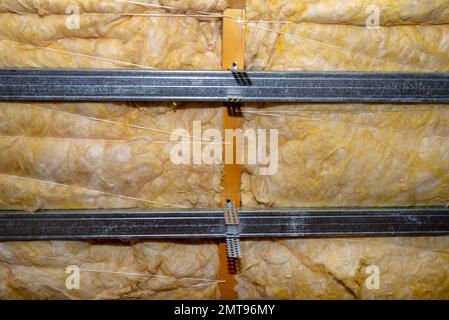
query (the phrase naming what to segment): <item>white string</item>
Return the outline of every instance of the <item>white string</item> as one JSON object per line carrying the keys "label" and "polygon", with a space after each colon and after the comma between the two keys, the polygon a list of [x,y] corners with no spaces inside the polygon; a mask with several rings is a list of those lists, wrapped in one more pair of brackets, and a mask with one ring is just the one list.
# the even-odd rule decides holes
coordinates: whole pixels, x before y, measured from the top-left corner
{"label": "white string", "polygon": [[[132,140],[127,140],[131,143],[143,143],[145,142],[159,144],[194,144],[211,145],[209,144],[215,145],[213,144],[220,145],[225,144],[229,144],[231,143],[222,142],[210,141],[212,142],[196,141],[198,142],[182,141],[169,141],[147,140],[149,141],[136,140],[130,139]],[[137,138],[140,139],[142,138]]]}
{"label": "white string", "polygon": [[[262,20],[258,21],[244,20],[241,18],[233,21],[239,24],[247,25],[247,26],[283,35],[289,35],[304,40],[317,44],[315,45],[332,47],[341,50],[357,55],[364,56],[372,59],[384,61],[399,65],[410,66],[410,64],[402,64],[398,62],[378,57],[374,57],[366,54],[356,52],[349,49],[302,36],[292,33],[280,31],[269,28],[259,26],[253,24],[262,23],[294,24],[295,22],[284,20]],[[157,68],[116,60],[73,52],[28,44],[25,44],[4,38],[0,38],[1,39],[13,42],[26,46],[31,46],[43,49],[70,54],[91,58],[93,58],[109,62],[146,68],[157,70]],[[148,16],[161,17],[172,16],[185,17],[189,16],[219,18],[221,17],[232,18],[221,14],[202,11],[192,11],[200,14],[196,15],[186,14],[151,14],[153,13],[131,14],[124,13],[121,15],[130,16]],[[144,3],[136,1],[120,0],[114,0],[118,2],[125,3],[147,7],[174,10],[183,10],[176,7]],[[412,65],[426,71],[433,71],[432,69],[428,69],[417,65]],[[301,45],[301,46],[307,53],[307,50]]]}
{"label": "white string", "polygon": [[[150,4],[136,1],[120,0],[114,0],[117,2],[125,3],[129,4],[138,5],[145,7],[156,8],[171,10],[182,10],[182,8],[175,7],[162,5],[154,4]],[[218,17],[224,17],[231,18],[233,17],[223,15],[218,13],[208,12],[195,10],[191,12],[200,13],[203,17],[212,15]]]}
{"label": "white string", "polygon": [[161,14],[153,13],[122,13],[121,16],[137,16],[156,17],[198,17],[212,19],[220,19],[223,17],[221,16],[210,15],[206,16],[201,14],[167,14],[159,13]]}
{"label": "white string", "polygon": [[[82,268],[78,268],[75,270],[78,270],[88,272],[98,273],[117,274],[122,275],[141,276],[159,278],[182,280],[204,281],[206,281],[208,285],[209,284],[220,283],[227,282],[224,280],[219,280],[204,278],[198,278],[186,277],[178,278],[170,276],[158,275],[134,272],[110,271],[106,270],[86,269]],[[206,284],[202,284],[200,285],[204,285]]]}
{"label": "white string", "polygon": [[[61,113],[95,121],[108,123],[116,125],[122,125],[130,127],[135,129],[139,129],[151,131],[173,135],[180,137],[185,137],[194,139],[211,143],[216,142],[211,139],[204,139],[201,137],[189,135],[177,134],[170,131],[159,129],[142,126],[126,123],[110,120],[92,117],[84,115],[68,112],[51,108],[46,108],[41,106],[37,106],[33,105],[35,107]],[[230,144],[223,141],[220,143],[226,144]]]}
{"label": "white string", "polygon": [[97,59],[116,64],[121,64],[130,66],[134,66],[147,69],[157,70],[158,69],[153,67],[137,64],[136,64],[124,61],[111,59],[97,56],[84,54],[80,53],[58,49],[42,46],[35,45],[31,44],[27,44],[8,39],[1,37],[0,36],[0,40],[10,41],[11,42],[24,46],[28,46],[41,49],[58,52],[89,58]]}
{"label": "white string", "polygon": [[157,140],[152,140],[146,139],[142,137],[134,137],[130,139],[124,140],[126,139],[111,139],[95,138],[73,137],[66,137],[44,136],[35,136],[19,135],[21,136],[15,135],[1,135],[0,133],[0,138],[4,138],[13,139],[20,137],[20,138],[31,139],[39,139],[62,140],[90,141],[100,141],[121,142],[125,142],[131,144],[137,143],[164,144],[189,144],[214,145],[231,144],[226,142],[214,141],[207,142],[203,141],[193,141],[195,142],[187,141],[179,141]]}
{"label": "white string", "polygon": [[[245,22],[244,20],[238,19],[240,20],[234,20],[235,22],[236,23],[248,26],[249,27],[253,27],[253,28],[271,32],[276,33],[280,35],[289,35],[289,33],[284,32],[269,28],[263,27],[259,27],[261,26],[251,24],[251,22]],[[311,53],[305,48],[301,42],[298,42],[299,45],[305,52],[306,53],[310,55]],[[290,35],[300,37],[294,34],[290,34]],[[306,40],[310,40],[311,42],[311,39],[305,38]]]}
{"label": "white string", "polygon": [[370,129],[387,131],[395,133],[399,133],[403,134],[406,133],[418,136],[425,137],[431,137],[435,138],[444,139],[444,140],[449,139],[449,137],[445,136],[435,135],[425,135],[412,130],[403,130],[384,128],[374,126],[359,124],[348,123],[336,121],[319,119],[314,118],[310,118],[294,115],[287,115],[268,113],[257,111],[242,110],[241,112],[243,113],[258,114],[256,115],[269,116],[287,118],[295,118],[308,121],[317,122],[336,124],[338,125],[347,126],[363,129],[370,128]]}
{"label": "white string", "polygon": [[[276,33],[282,35],[286,35],[298,38],[299,39],[311,42],[319,46],[330,47],[340,50],[345,51],[349,53],[365,57],[372,59],[383,61],[407,67],[412,66],[417,67],[420,69],[428,71],[435,71],[432,69],[428,69],[418,65],[412,64],[413,65],[407,64],[403,64],[399,62],[386,59],[378,57],[375,57],[365,54],[350,50],[350,49],[331,44],[320,41],[302,36],[293,33],[280,31],[274,29],[258,26],[251,23],[240,20],[235,20],[236,23],[243,24],[254,28],[271,32]],[[304,49],[305,51],[304,47],[300,46]]]}
{"label": "white string", "polygon": [[0,175],[8,176],[20,179],[34,181],[40,183],[44,183],[59,186],[65,188],[71,188],[83,191],[84,192],[91,192],[113,197],[117,197],[140,202],[145,202],[149,203],[180,208],[188,208],[178,205],[171,204],[155,201],[139,198],[133,197],[117,194],[91,189],[64,184],[46,180],[42,180],[29,177],[25,177],[21,176],[8,174],[4,173],[0,173]]}

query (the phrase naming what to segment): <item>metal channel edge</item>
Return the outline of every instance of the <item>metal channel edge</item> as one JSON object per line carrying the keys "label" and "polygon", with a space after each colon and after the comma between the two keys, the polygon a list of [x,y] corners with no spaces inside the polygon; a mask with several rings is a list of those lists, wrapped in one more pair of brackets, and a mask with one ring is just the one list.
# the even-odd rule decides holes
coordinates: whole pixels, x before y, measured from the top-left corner
{"label": "metal channel edge", "polygon": [[232,71],[161,71],[139,70],[52,69],[0,68],[0,100],[35,101],[182,101],[225,102],[231,99],[246,102],[284,102],[385,103],[449,103],[449,73],[382,73],[360,72],[308,72]]}
{"label": "metal channel edge", "polygon": [[[70,210],[42,211],[35,213],[28,213],[12,211],[0,211],[0,241],[45,240],[134,239],[192,239],[225,238],[226,234],[223,211],[219,210],[136,210]],[[449,208],[439,207],[418,208],[388,208],[376,209],[372,208],[300,209],[241,210],[240,215],[240,238],[321,237],[352,237],[449,235]]]}

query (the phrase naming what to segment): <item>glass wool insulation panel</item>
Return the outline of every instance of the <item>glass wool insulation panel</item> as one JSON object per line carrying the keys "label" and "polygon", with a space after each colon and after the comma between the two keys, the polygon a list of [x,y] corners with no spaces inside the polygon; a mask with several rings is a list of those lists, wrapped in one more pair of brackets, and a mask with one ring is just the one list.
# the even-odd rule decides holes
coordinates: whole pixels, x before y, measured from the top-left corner
{"label": "glass wool insulation panel", "polygon": [[[170,162],[171,134],[176,129],[191,132],[194,120],[201,120],[203,129],[222,128],[222,109],[212,103],[209,108],[199,108],[198,104],[160,103],[25,103],[1,102],[0,110],[0,208],[33,211],[41,209],[131,208],[218,207],[220,202],[222,166],[176,165]],[[119,13],[109,10],[110,1],[99,7],[99,1],[79,1],[75,4],[81,9],[79,28],[72,28],[65,15],[68,2],[58,1],[2,1],[0,8],[0,67],[147,69],[216,69],[220,67],[221,55],[220,19],[187,17],[154,17],[133,15],[167,13],[163,8],[124,4]],[[38,242],[5,242],[0,244],[0,298],[7,299],[213,299],[218,298],[218,246],[208,241],[186,242],[158,242],[152,241],[116,242],[42,241]],[[81,290],[69,290],[66,286],[66,268],[74,265],[81,269]],[[204,1],[198,6],[186,2],[182,14],[191,9],[215,10],[224,4]]]}
{"label": "glass wool insulation panel", "polygon": [[[261,165],[246,165],[242,177],[242,198],[244,207],[285,206],[290,207],[447,205],[449,198],[449,133],[447,123],[449,112],[447,105],[277,104],[247,104],[244,112],[246,129],[276,129],[278,133],[278,169],[275,174],[264,176],[258,174]],[[368,1],[380,9],[382,25],[374,29],[365,27],[367,1],[253,1],[247,2],[248,23],[246,64],[253,70],[322,71],[356,71],[447,72],[449,67],[449,33],[447,1],[418,2],[410,1]],[[410,299],[449,298],[449,282],[447,272],[449,264],[448,237],[416,238],[310,239],[259,241],[245,241],[243,245],[242,273],[238,277],[237,292],[241,298],[320,299]],[[380,288],[367,287],[367,269],[376,267],[380,271]],[[275,23],[260,22],[263,20],[279,21]]]}

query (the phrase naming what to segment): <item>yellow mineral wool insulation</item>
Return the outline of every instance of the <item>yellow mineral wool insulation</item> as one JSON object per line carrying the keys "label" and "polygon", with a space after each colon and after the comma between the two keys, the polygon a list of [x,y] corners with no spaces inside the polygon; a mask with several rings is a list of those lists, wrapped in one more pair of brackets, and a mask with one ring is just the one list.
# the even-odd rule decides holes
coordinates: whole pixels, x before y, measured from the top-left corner
{"label": "yellow mineral wool insulation", "polygon": [[225,0],[155,0],[36,0],[3,0],[0,4],[0,12],[7,12],[25,14],[32,13],[36,13],[40,15],[59,14],[66,14],[70,9],[75,7],[79,8],[80,13],[109,13],[118,12],[141,13],[149,9],[162,11],[189,12],[199,10],[210,12],[215,12],[220,13],[228,7],[229,1]]}
{"label": "yellow mineral wool insulation", "polygon": [[[173,166],[167,159],[167,145],[160,143],[174,127],[191,129],[192,120],[202,120],[205,126],[222,128],[221,113],[211,108],[200,109],[189,103],[176,109],[166,104],[127,103],[0,103],[0,135],[1,147],[0,206],[5,209],[147,207],[166,207],[165,203],[190,207],[219,206],[221,169],[208,166]],[[245,128],[279,128],[279,171],[273,176],[256,176],[254,167],[245,165],[242,190],[244,206],[394,205],[446,204],[448,200],[448,136],[446,107],[412,106],[302,105],[293,113],[288,105],[253,105],[245,110]],[[1,1],[0,9],[0,67],[148,68],[165,69],[219,69],[221,58],[220,20],[206,18],[125,16],[120,14],[219,12],[227,6],[227,1],[132,1],[154,4],[150,6],[122,2],[117,11],[116,3],[85,0],[70,2],[81,7],[80,29],[67,28],[67,1]],[[320,1],[327,4],[324,10],[314,2],[248,1],[248,20],[287,20],[310,23],[272,24],[248,23],[247,66],[253,70],[447,71],[449,38],[446,25],[432,25],[447,23],[447,2],[370,1],[381,8],[381,23],[392,27],[375,30],[341,24],[365,25],[367,3],[360,1]],[[245,241],[241,272],[236,290],[240,298],[363,298],[448,298],[448,237],[417,238]],[[217,298],[218,264],[217,246],[206,242],[185,244],[160,242],[108,243],[60,242],[13,242],[0,244],[0,297],[9,299],[78,298],[91,299],[146,298]],[[82,268],[80,290],[67,290],[65,268],[72,265]],[[368,267],[379,268],[379,290],[367,287]],[[418,23],[422,26],[394,26]],[[177,6],[177,10],[160,6]]]}
{"label": "yellow mineral wool insulation", "polygon": [[378,30],[372,30],[359,26],[332,25],[309,23],[305,23],[282,25],[276,25],[265,23],[248,23],[247,53],[246,57],[248,68],[253,70],[318,71],[378,71],[429,72],[434,71],[445,72],[449,71],[449,25],[425,26],[406,26],[384,27]]}
{"label": "yellow mineral wool insulation", "polygon": [[[278,172],[271,176],[259,176],[256,166],[245,166],[242,181],[242,199],[244,207],[267,206],[311,206],[315,207],[342,206],[391,206],[446,205],[449,201],[449,138],[447,124],[449,113],[447,106],[335,105],[314,104],[297,106],[283,105],[244,108],[245,128],[258,128],[277,129],[279,133],[279,155]],[[449,284],[448,280],[449,256],[446,249],[449,245],[449,237],[429,238],[344,239],[271,241],[247,241],[243,248],[242,270],[236,289],[240,298],[314,299],[449,299]],[[365,283],[370,275],[369,266],[380,272],[380,289],[374,289]]]}
{"label": "yellow mineral wool insulation", "polygon": [[221,62],[220,58],[221,54],[220,21],[200,21],[191,17],[176,18],[132,16],[123,17],[109,14],[90,14],[81,16],[79,28],[67,28],[66,17],[59,15],[40,16],[35,14],[23,15],[4,13],[0,15],[0,67],[92,68],[146,68],[169,69],[219,69]]}
{"label": "yellow mineral wool insulation", "polygon": [[269,241],[265,240],[243,242],[243,250],[245,254],[242,259],[243,271],[238,277],[237,291],[241,299],[410,299],[449,299],[449,285],[448,268],[449,264],[448,237],[428,238],[384,238],[362,239],[312,239]]}
{"label": "yellow mineral wool insulation", "polygon": [[[175,129],[181,129],[192,130],[193,121],[200,120],[203,128],[214,128],[222,124],[222,112],[217,104],[208,104],[209,108],[200,103],[177,103],[163,102],[157,103],[135,102],[100,103],[40,102],[0,102],[0,135],[9,136],[44,137],[83,139],[123,140],[131,142],[146,141],[169,141],[171,135]],[[201,137],[193,136],[192,132],[185,137],[192,139]]]}
{"label": "yellow mineral wool insulation", "polygon": [[406,106],[333,106],[317,105],[299,110],[288,105],[244,110],[247,120],[244,128],[276,129],[279,133],[279,161],[277,174],[262,177],[253,166],[246,166],[243,189],[244,205],[249,206],[259,203],[276,206],[336,206],[441,205],[449,203],[449,134],[446,123],[449,117],[447,106],[412,106],[413,110],[401,112]]}
{"label": "yellow mineral wool insulation", "polygon": [[[174,165],[169,158],[171,132],[177,129],[187,129],[187,138],[193,142],[192,121],[201,120],[203,128],[222,129],[222,110],[215,104],[145,103],[6,103],[0,103],[0,208],[33,210],[49,208],[80,209],[84,208],[187,207],[218,207],[220,203],[222,169],[221,165]],[[9,242],[0,244],[0,298],[7,299],[183,299],[218,299],[218,247],[208,242],[188,243],[152,242],[120,243],[60,242]],[[0,67],[13,67],[211,69],[218,69],[221,64],[220,20],[201,20],[190,17],[178,17],[174,20],[167,17],[122,16],[97,13],[82,15],[79,29],[67,28],[65,16],[48,13],[64,13],[67,3],[60,1],[1,2],[0,7],[9,13],[0,14]],[[64,271],[70,264],[81,268],[80,290],[68,290],[65,285],[68,274]],[[84,11],[93,11],[98,1],[82,1]],[[198,1],[192,9],[213,9],[214,5]],[[136,9],[140,12],[166,12],[170,10]],[[21,15],[10,13],[19,10]],[[128,8],[141,7],[130,4]]]}
{"label": "yellow mineral wool insulation", "polygon": [[[267,206],[387,206],[446,205],[449,201],[449,131],[447,125],[449,114],[447,106],[397,105],[252,104],[243,110],[245,117],[245,128],[277,129],[279,134],[279,161],[277,173],[271,176],[259,176],[257,166],[245,166],[242,181],[242,199],[244,207]],[[242,270],[236,289],[240,298],[311,299],[449,299],[448,267],[448,237],[421,238],[273,240],[269,241],[245,241],[243,248]],[[428,12],[438,13],[431,4],[426,5],[427,10],[417,11],[410,23],[424,19],[426,25],[391,26],[372,30],[364,27],[339,24],[318,24],[324,21],[331,22],[346,16],[339,23],[361,24],[347,19],[351,16],[355,17],[361,10],[348,10],[348,15],[329,14],[322,20],[292,18],[293,13],[283,16],[279,12],[274,16],[252,15],[248,10],[249,19],[262,19],[308,21],[312,23],[248,23],[247,66],[253,70],[360,71],[449,71],[449,48],[448,25],[431,25],[443,22]],[[379,288],[374,288],[367,281],[372,270],[379,270]],[[405,20],[393,21],[394,10],[388,11],[381,20],[389,25],[400,24]],[[286,5],[280,10],[296,12]],[[404,2],[388,2],[388,6],[394,6]],[[333,4],[328,10],[336,10],[339,4]],[[249,9],[258,3],[249,1]]]}
{"label": "yellow mineral wool insulation", "polygon": [[[243,176],[242,197],[244,207],[252,207],[262,204],[270,206],[336,206],[347,205],[362,206],[447,204],[449,197],[449,140],[447,124],[448,113],[447,106],[333,105],[305,105],[297,106],[280,105],[243,109],[246,119],[245,128],[270,128],[279,130],[279,171],[273,176],[261,176],[254,174],[255,168],[246,165]],[[240,298],[314,299],[449,299],[448,270],[449,266],[448,237],[419,238],[295,240],[283,241],[246,241],[243,247],[242,271],[236,288]],[[372,288],[367,282],[372,268],[379,271],[379,289]]]}
{"label": "yellow mineral wool insulation", "polygon": [[[83,208],[186,207],[219,207],[222,166],[175,165],[169,160],[167,143],[173,130],[183,128],[189,132],[193,141],[192,125],[194,120],[202,120],[202,128],[222,128],[222,109],[193,104],[178,104],[176,108],[169,103],[11,103],[0,103],[0,138],[1,142],[0,207],[4,209],[16,209],[35,210],[41,208],[54,208],[79,209]],[[95,244],[84,242],[60,242],[24,243],[0,243],[0,297],[5,299],[47,299],[51,298],[90,299],[175,299],[182,298],[213,299],[218,297],[218,257],[216,245],[198,243],[194,245],[148,242],[133,244]],[[80,268],[95,271],[81,271],[81,290],[68,290],[65,286],[66,277],[65,267],[77,264]]]}
{"label": "yellow mineral wool insulation", "polygon": [[[144,241],[127,244],[118,242],[103,243],[99,242],[86,242],[49,241],[45,242],[10,242],[0,243],[0,297],[4,299],[171,299],[218,299],[218,271],[217,246],[209,243],[149,242]],[[66,282],[73,272],[66,273],[66,267],[79,267],[79,289],[67,287]],[[70,285],[77,283],[68,281]]]}
{"label": "yellow mineral wool insulation", "polygon": [[388,0],[267,0],[247,0],[246,6],[248,19],[254,21],[265,20],[301,22],[309,22],[327,24],[344,24],[365,25],[367,20],[375,14],[379,13],[381,25],[437,24],[442,24],[449,23],[449,1],[445,0],[396,0],[392,1]]}
{"label": "yellow mineral wool insulation", "polygon": [[[184,129],[191,134],[186,137],[190,141],[197,140],[192,131],[193,121],[201,119],[203,131],[209,128],[222,128],[221,108],[203,108],[196,104],[188,104],[183,108],[173,110],[160,108],[158,113],[155,104],[140,104],[140,109],[126,104],[84,104],[68,103],[57,105],[33,103],[1,103],[0,108],[0,167],[2,189],[0,207],[4,209],[11,208],[33,210],[47,208],[113,208],[118,206],[159,207],[218,207],[220,200],[220,186],[222,167],[218,165],[175,165],[170,158],[170,153],[176,142],[170,141],[172,132],[176,129]],[[84,113],[76,113],[77,108]]]}

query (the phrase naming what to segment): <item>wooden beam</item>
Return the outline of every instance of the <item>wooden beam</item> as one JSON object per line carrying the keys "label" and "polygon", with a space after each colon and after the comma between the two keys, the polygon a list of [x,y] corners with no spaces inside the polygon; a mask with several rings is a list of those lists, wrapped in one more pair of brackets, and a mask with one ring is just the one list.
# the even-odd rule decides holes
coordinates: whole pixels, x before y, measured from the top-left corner
{"label": "wooden beam", "polygon": [[[231,69],[233,63],[237,63],[237,68],[243,70],[245,66],[245,25],[234,22],[237,20],[245,20],[245,11],[242,9],[227,9],[224,13],[223,23],[222,54],[222,69],[225,70]],[[241,166],[235,162],[232,164],[224,164],[224,170],[222,184],[222,206],[224,207],[229,197],[235,205],[240,207],[241,201]],[[221,298],[225,300],[238,299],[234,290],[236,281],[233,274],[232,267],[228,265],[231,261],[227,258],[225,242],[221,242],[219,246],[220,266],[220,279],[227,281],[220,284],[220,288]],[[243,117],[229,114],[228,108],[224,108],[223,113],[223,124],[224,130],[229,129],[241,129],[243,126]],[[236,144],[234,140],[234,147],[233,154],[235,160],[236,151]],[[223,159],[225,159],[226,147],[223,145]],[[243,4],[244,1],[237,1]]]}
{"label": "wooden beam", "polygon": [[[226,16],[232,16],[232,18],[223,18],[223,43],[222,66],[223,70],[227,70],[231,68],[232,64],[236,62],[239,69],[243,70],[245,66],[245,26],[241,24],[236,23],[235,20],[244,19],[244,10],[238,9],[227,9],[224,14]],[[222,205],[224,205],[229,197],[236,206],[240,206],[241,199],[240,195],[241,181],[241,166],[234,160],[234,164],[224,164],[224,172],[222,200]],[[224,108],[224,121],[223,123],[224,129],[241,129],[243,126],[243,117],[229,114],[228,108]],[[235,159],[236,151],[236,144],[234,140],[234,148],[233,153]],[[224,145],[223,149],[225,154],[226,148]]]}
{"label": "wooden beam", "polygon": [[229,8],[238,9],[245,9],[245,4],[246,0],[230,0],[229,3],[230,3]]}

